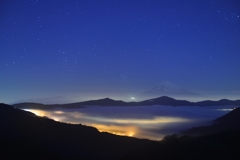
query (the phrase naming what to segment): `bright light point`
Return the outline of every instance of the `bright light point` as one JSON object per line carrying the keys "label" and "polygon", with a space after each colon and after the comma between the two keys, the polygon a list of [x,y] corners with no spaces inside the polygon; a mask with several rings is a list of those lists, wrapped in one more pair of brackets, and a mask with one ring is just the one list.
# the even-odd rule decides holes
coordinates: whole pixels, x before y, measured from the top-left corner
{"label": "bright light point", "polygon": [[38,116],[42,116],[41,117],[45,116],[44,112],[40,110],[30,109],[25,109],[23,110],[31,112]]}
{"label": "bright light point", "polygon": [[135,134],[133,133],[131,133],[127,136],[131,137]]}
{"label": "bright light point", "polygon": [[59,119],[57,118],[53,118],[54,121],[59,121]]}
{"label": "bright light point", "polygon": [[232,108],[227,108],[225,109],[217,109],[220,111],[231,111],[235,109],[235,108],[230,109]]}
{"label": "bright light point", "polygon": [[63,114],[65,112],[61,111],[56,111],[53,113],[59,114]]}
{"label": "bright light point", "polygon": [[131,100],[135,100],[135,97],[131,97]]}

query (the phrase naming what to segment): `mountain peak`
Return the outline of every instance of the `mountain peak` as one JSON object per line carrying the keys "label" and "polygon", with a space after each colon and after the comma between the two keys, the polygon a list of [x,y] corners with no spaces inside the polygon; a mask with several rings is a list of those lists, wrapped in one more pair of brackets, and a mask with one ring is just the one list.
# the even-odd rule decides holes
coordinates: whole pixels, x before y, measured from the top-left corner
{"label": "mountain peak", "polygon": [[106,97],[108,98],[106,98],[95,100],[91,100],[77,103],[80,105],[93,105],[108,106],[123,106],[127,105],[126,102],[119,100],[114,100],[110,98]]}
{"label": "mountain peak", "polygon": [[174,84],[170,82],[166,82],[168,81],[164,82],[163,82],[158,85],[151,90],[160,91],[158,90],[163,91],[169,92],[181,89],[181,88]]}
{"label": "mountain peak", "polygon": [[95,100],[89,100],[92,101],[97,101],[102,102],[100,101],[109,102],[117,101],[108,97],[104,98]]}
{"label": "mountain peak", "polygon": [[175,98],[180,99],[197,99],[201,97],[201,96],[197,94],[187,90],[172,83],[168,81],[165,81],[150,89],[146,91],[139,95],[138,99],[148,99],[153,97],[157,97],[166,96]]}
{"label": "mountain peak", "polygon": [[108,97],[101,99],[98,100],[114,100]]}

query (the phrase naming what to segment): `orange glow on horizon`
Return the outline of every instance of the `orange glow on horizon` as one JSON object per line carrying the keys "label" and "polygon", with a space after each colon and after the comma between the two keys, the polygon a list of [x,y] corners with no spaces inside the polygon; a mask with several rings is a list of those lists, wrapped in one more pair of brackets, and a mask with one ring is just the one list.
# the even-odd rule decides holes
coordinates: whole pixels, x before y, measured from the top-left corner
{"label": "orange glow on horizon", "polygon": [[[116,118],[91,115],[73,110],[74,111],[67,112],[59,110],[48,110],[28,109],[23,109],[33,113],[41,117],[47,117],[57,121],[74,124],[83,124],[83,125],[95,127],[98,131],[102,132],[106,132],[117,135],[122,136],[134,137],[141,138],[154,139],[159,140],[165,135],[160,133],[161,130],[161,129],[170,124],[180,123],[192,121],[194,120],[180,117],[166,116],[154,116],[147,118],[148,117],[142,118],[137,118],[126,117],[128,118],[120,117],[114,117]],[[151,132],[151,129],[156,129],[159,133],[155,133]]]}
{"label": "orange glow on horizon", "polygon": [[135,134],[132,132],[131,132],[128,134],[127,134],[120,132],[115,132],[104,130],[98,130],[101,132],[106,132],[117,135],[122,136],[127,136],[131,137]]}
{"label": "orange glow on horizon", "polygon": [[[25,109],[23,110],[31,112],[40,117],[47,117],[52,119],[56,121],[61,121],[60,117],[52,116],[53,115],[49,112],[43,110],[31,109]],[[64,112],[59,113],[61,112],[57,111],[56,111],[53,113],[59,114],[63,114]]]}
{"label": "orange glow on horizon", "polygon": [[137,128],[134,126],[123,126],[111,125],[107,126],[109,125],[95,124],[87,124],[96,128],[101,132],[106,132],[117,135],[123,136],[127,136],[132,137],[137,132]]}
{"label": "orange glow on horizon", "polygon": [[44,110],[30,109],[25,109],[23,110],[31,112],[38,116],[42,117],[46,116],[46,114],[47,112],[42,111]]}

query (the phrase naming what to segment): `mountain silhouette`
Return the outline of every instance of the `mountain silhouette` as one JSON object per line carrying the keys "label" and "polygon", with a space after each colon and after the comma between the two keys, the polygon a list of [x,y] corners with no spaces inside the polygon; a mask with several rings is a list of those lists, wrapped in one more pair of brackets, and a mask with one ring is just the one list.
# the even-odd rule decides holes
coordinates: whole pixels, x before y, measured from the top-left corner
{"label": "mountain silhouette", "polygon": [[[176,134],[170,135],[165,136],[158,144],[152,144],[143,148],[128,153],[124,158],[125,160],[140,159],[148,159],[155,160],[162,159],[167,160],[182,159],[187,160],[220,159],[228,159],[232,160],[239,159],[240,137],[240,107],[235,109],[227,114],[215,120],[213,126],[206,126],[193,128],[186,132],[184,132],[182,136]],[[223,100],[222,103],[227,101]],[[198,136],[192,136],[196,134]]]}
{"label": "mountain silhouette", "polygon": [[84,105],[92,105],[107,106],[124,106],[135,105],[138,103],[132,102],[126,102],[119,100],[115,100],[108,98],[103,98],[105,99],[93,100],[88,101],[80,102],[77,104]]}
{"label": "mountain silhouette", "polygon": [[1,151],[0,155],[1,159],[107,159],[122,159],[126,160],[139,159],[148,159],[152,160],[163,159],[167,160],[178,159],[184,159],[188,160],[197,159],[235,159],[239,156],[240,138],[240,128],[239,126],[240,108],[235,109],[226,115],[215,120],[216,125],[221,126],[219,127],[233,125],[230,127],[225,128],[220,131],[218,130],[198,137],[180,136],[175,134],[166,136],[160,142],[115,135],[107,133],[101,133],[95,128],[78,124],[70,124],[58,122],[45,117],[39,117],[30,112],[24,111],[5,104],[0,104],[0,146]]}
{"label": "mountain silhouette", "polygon": [[232,105],[236,105],[236,106],[240,105],[240,100],[234,100],[222,99],[218,101],[212,101],[208,100],[194,103],[199,106],[217,106]]}
{"label": "mountain silhouette", "polygon": [[191,102],[184,100],[177,100],[173,98],[165,96],[162,96],[162,97],[150,99],[148,100],[137,102],[126,102],[118,100],[115,100],[108,98],[101,99],[97,100],[93,100],[81,102],[67,104],[63,104],[47,105],[35,103],[24,103],[14,104],[13,106],[17,108],[26,109],[42,109],[47,110],[45,109],[62,108],[81,108],[85,106],[135,106],[146,106],[157,105],[176,106],[202,106],[200,107],[209,106],[222,106],[229,105],[236,106],[240,105],[240,100],[234,100],[236,101],[224,99],[217,101],[209,101],[211,100],[196,102]]}
{"label": "mountain silhouette", "polygon": [[188,130],[183,132],[183,134],[196,135],[204,135],[221,131],[225,130],[232,129],[240,128],[240,107],[237,108],[232,110],[232,111],[221,117],[220,117],[213,121],[213,124],[209,126],[206,126],[194,127]]}
{"label": "mountain silhouette", "polygon": [[103,99],[94,100],[79,102],[75,103],[63,104],[51,104],[47,105],[36,103],[24,103],[14,104],[13,106],[17,108],[24,109],[42,109],[46,110],[47,109],[62,108],[83,108],[85,106],[125,106],[138,105],[138,103],[134,102],[126,102],[118,100],[114,100],[109,98],[105,98]]}
{"label": "mountain silhouette", "polygon": [[177,100],[173,98],[165,96],[163,96],[161,97],[152,99],[139,102],[142,105],[161,105],[176,106],[190,106],[194,105],[194,103],[184,100]]}
{"label": "mountain silhouette", "polygon": [[72,102],[67,98],[62,96],[56,96],[54,97],[39,98],[33,99],[23,99],[10,103],[11,105],[14,104],[23,103],[30,102],[34,103],[49,104],[55,104],[52,102],[58,102],[60,104],[68,103]]}
{"label": "mountain silhouette", "polygon": [[152,97],[156,97],[165,96],[171,97],[179,99],[199,98],[203,98],[204,97],[197,94],[180,87],[170,82],[163,82],[158,85],[142,93],[138,96],[137,95],[138,99],[148,99]]}
{"label": "mountain silhouette", "polygon": [[159,160],[159,159],[170,160],[180,159],[187,160],[202,160],[206,159],[223,160],[227,159],[230,160],[234,160],[239,159],[240,135],[240,127],[235,129],[227,130],[202,136],[192,137],[184,135],[185,136],[180,136],[175,134],[173,135],[169,135],[163,138],[159,143],[150,145],[145,147],[141,149],[130,152],[126,155],[125,154],[124,160],[140,159]]}
{"label": "mountain silhouette", "polygon": [[[0,155],[3,159],[19,159],[18,155],[22,158],[26,157],[29,158],[29,156],[33,159],[38,156],[39,153],[45,153],[47,154],[41,158],[54,159],[58,157],[70,159],[118,159],[128,152],[156,142],[152,141],[123,136],[119,136],[108,133],[100,132],[95,128],[78,124],[69,124],[55,121],[45,117],[39,117],[32,113],[15,108],[5,104],[0,104],[0,140],[4,140],[4,146],[1,142],[1,151],[6,151]],[[25,152],[28,148],[32,153]],[[13,147],[4,148],[7,146],[14,145]]]}
{"label": "mountain silhouette", "polygon": [[225,125],[232,128],[235,127],[240,127],[240,107],[233,109],[232,111],[223,116],[218,118],[215,120],[213,121],[218,124]]}

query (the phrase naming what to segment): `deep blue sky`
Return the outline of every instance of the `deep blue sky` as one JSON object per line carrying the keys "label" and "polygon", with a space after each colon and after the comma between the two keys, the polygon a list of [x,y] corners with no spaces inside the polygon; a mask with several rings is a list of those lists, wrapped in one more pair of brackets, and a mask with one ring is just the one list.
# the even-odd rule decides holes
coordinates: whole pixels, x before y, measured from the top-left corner
{"label": "deep blue sky", "polygon": [[55,0],[1,0],[0,5],[0,102],[10,103],[22,99],[41,98],[59,96],[67,97],[73,101],[79,101],[85,99],[93,99],[99,96],[105,96],[123,99],[125,94],[130,97],[149,89],[164,81],[168,81],[191,91],[201,94],[232,98],[240,97],[240,2],[236,0],[157,0]]}

